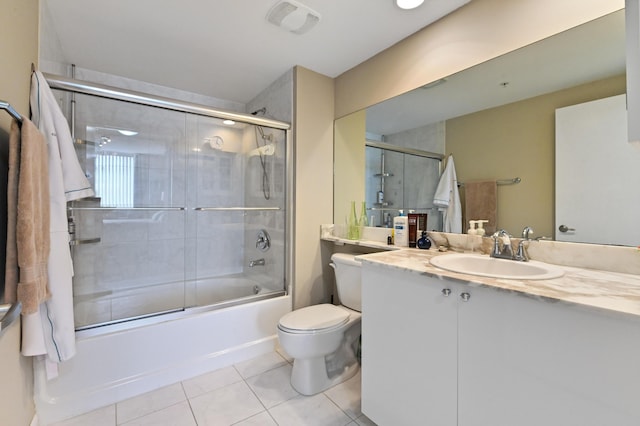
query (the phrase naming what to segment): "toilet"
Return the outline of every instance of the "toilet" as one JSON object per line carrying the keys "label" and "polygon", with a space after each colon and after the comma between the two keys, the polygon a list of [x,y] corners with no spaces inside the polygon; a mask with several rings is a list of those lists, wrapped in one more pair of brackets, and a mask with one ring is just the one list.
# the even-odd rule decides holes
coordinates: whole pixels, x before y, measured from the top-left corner
{"label": "toilet", "polygon": [[312,395],[323,391],[354,376],[360,368],[356,357],[361,331],[361,265],[352,254],[336,253],[331,256],[331,266],[335,269],[336,285],[341,305],[321,304],[298,309],[285,315],[280,319],[277,329],[281,347],[294,359],[291,380],[291,384],[295,390],[304,395]]}

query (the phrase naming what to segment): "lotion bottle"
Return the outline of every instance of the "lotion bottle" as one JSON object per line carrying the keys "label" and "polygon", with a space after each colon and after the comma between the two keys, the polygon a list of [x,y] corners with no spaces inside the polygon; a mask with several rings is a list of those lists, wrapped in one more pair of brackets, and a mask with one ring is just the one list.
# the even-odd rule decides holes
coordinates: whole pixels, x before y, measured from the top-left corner
{"label": "lotion bottle", "polygon": [[407,247],[409,242],[408,235],[408,218],[402,214],[404,212],[400,209],[399,216],[394,217],[393,221],[394,235],[394,243],[396,246]]}
{"label": "lotion bottle", "polygon": [[477,225],[477,228],[475,234],[480,236],[484,236],[485,234],[484,223],[488,223],[490,221],[486,220],[478,220],[476,221]]}

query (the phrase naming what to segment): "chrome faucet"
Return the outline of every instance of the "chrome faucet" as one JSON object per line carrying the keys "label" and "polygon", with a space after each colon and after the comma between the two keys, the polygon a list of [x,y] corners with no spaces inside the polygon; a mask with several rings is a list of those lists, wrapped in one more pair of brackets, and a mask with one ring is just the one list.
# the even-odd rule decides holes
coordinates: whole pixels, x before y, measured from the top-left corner
{"label": "chrome faucet", "polygon": [[252,260],[249,262],[249,267],[262,266],[266,265],[265,264],[265,259],[263,258],[260,259]]}
{"label": "chrome faucet", "polygon": [[[493,249],[490,256],[495,258],[508,259],[512,260],[514,257],[509,235],[507,231],[503,229],[500,229],[493,234],[492,237],[494,241]],[[502,239],[502,247],[500,247],[501,241]]]}
{"label": "chrome faucet", "polygon": [[522,234],[522,239],[520,240],[516,254],[514,257],[514,260],[521,261],[528,261],[529,259],[524,246],[524,243],[531,240],[530,236],[533,232],[533,229],[528,226],[523,229]]}

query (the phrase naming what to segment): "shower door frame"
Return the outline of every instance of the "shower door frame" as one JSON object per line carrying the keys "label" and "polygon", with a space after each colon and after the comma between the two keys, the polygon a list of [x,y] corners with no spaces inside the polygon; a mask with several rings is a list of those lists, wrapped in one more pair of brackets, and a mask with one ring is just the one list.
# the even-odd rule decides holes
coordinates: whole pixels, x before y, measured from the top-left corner
{"label": "shower door frame", "polygon": [[[96,83],[83,81],[47,73],[42,73],[51,88],[77,94],[81,94],[157,108],[219,119],[227,119],[247,124],[283,130],[285,139],[285,224],[284,275],[283,292],[277,292],[254,297],[251,301],[256,301],[279,296],[292,294],[291,277],[293,277],[293,226],[294,208],[293,197],[294,191],[293,172],[294,150],[291,135],[291,127],[289,123],[248,114],[223,110],[203,105],[149,94]],[[246,302],[232,300],[213,305],[188,307],[182,310],[166,314],[174,317],[174,313],[180,316],[184,315],[186,311],[199,313],[207,310],[223,308]],[[155,321],[152,317],[162,313],[150,315],[144,315],[139,318],[133,317],[122,321],[104,325],[97,328],[107,327],[111,330],[118,329],[126,329],[132,327],[132,323]],[[77,332],[94,334],[95,328],[91,327]]]}

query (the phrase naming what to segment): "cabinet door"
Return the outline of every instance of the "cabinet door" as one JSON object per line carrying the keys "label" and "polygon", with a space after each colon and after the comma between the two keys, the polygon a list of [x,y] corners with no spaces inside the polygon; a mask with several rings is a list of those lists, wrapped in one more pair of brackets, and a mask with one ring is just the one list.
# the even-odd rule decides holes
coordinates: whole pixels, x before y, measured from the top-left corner
{"label": "cabinet door", "polygon": [[[396,271],[374,265],[363,264],[362,281],[362,411],[379,426],[426,425],[451,426],[456,425],[457,396],[456,391],[457,348],[455,290],[444,281],[415,274],[400,274]],[[449,297],[443,294],[443,289],[453,290]]]}
{"label": "cabinet door", "polygon": [[640,320],[631,316],[616,315],[595,309],[587,309],[564,303],[526,297],[485,288],[475,288],[468,291],[471,295],[469,302],[459,304],[459,426],[528,426],[553,425],[600,426],[605,425],[640,426]]}

